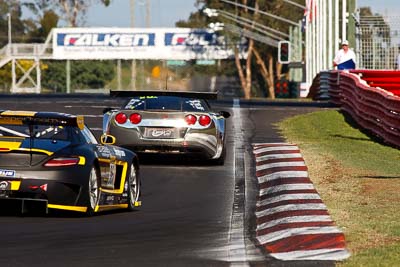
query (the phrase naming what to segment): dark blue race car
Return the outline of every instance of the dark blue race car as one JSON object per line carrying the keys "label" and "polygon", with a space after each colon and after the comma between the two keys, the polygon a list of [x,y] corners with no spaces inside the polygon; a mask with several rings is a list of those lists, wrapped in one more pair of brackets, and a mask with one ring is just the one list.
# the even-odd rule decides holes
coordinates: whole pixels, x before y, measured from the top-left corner
{"label": "dark blue race car", "polygon": [[11,111],[0,111],[0,208],[15,208],[23,213],[29,211],[38,211],[47,213],[48,209],[54,209],[74,211],[92,215],[98,211],[121,208],[132,210],[141,205],[139,198],[140,194],[139,163],[136,154],[129,150],[112,145],[115,141],[115,137],[108,135],[102,135],[100,144],[84,122],[83,117],[68,114],[51,112]]}

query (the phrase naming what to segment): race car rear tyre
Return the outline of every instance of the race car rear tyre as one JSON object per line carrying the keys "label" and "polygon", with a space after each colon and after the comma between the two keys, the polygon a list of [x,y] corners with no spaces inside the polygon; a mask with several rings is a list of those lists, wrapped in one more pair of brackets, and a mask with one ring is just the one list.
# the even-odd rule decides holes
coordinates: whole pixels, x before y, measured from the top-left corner
{"label": "race car rear tyre", "polygon": [[88,183],[88,189],[87,193],[88,195],[88,199],[86,215],[91,216],[95,213],[96,206],[97,206],[99,202],[100,192],[100,186],[99,188],[100,182],[98,170],[94,167],[92,167]]}
{"label": "race car rear tyre", "polygon": [[139,200],[140,192],[140,183],[137,171],[134,164],[131,164],[127,174],[128,176],[125,183],[125,187],[127,192],[128,198],[128,210],[132,211],[136,208],[135,203]]}

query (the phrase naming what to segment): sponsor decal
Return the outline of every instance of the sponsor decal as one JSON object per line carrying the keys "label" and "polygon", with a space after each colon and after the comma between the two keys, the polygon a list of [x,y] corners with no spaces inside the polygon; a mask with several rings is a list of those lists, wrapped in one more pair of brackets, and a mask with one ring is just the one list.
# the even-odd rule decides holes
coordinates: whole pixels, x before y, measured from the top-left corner
{"label": "sponsor decal", "polygon": [[174,128],[146,128],[145,131],[144,136],[148,138],[176,138],[178,134],[175,130]]}
{"label": "sponsor decal", "polygon": [[215,33],[212,33],[204,31],[202,32],[179,33],[173,33],[169,32],[165,33],[165,45],[168,46],[216,46],[223,45],[224,40]]}
{"label": "sponsor decal", "polygon": [[178,60],[182,61],[195,59],[206,60],[233,58],[234,54],[233,50],[227,47],[226,37],[208,29],[172,28],[156,28],[152,29],[146,28],[56,28],[53,32],[53,57],[56,59],[153,59]]}
{"label": "sponsor decal", "polygon": [[185,103],[187,103],[194,108],[198,110],[204,111],[204,108],[201,103],[200,100],[190,100]]}
{"label": "sponsor decal", "polygon": [[105,146],[99,146],[101,145],[97,146],[98,150],[98,151],[101,155],[103,157],[107,158],[109,157],[111,153],[109,148]]}
{"label": "sponsor decal", "polygon": [[115,202],[115,197],[113,196],[107,196],[105,201],[107,202],[105,203],[110,203],[111,204]]}
{"label": "sponsor decal", "polygon": [[155,33],[58,33],[57,36],[57,46],[80,47],[124,47],[147,46],[155,46]]}
{"label": "sponsor decal", "polygon": [[0,190],[6,190],[10,188],[10,183],[7,181],[1,181],[0,184]]}
{"label": "sponsor decal", "polygon": [[117,149],[114,149],[115,155],[119,157],[124,157],[125,156],[125,152],[121,150]]}
{"label": "sponsor decal", "polygon": [[144,104],[145,103],[142,100],[138,99],[133,98],[135,99],[131,99],[127,105],[126,104],[125,109],[135,109]]}
{"label": "sponsor decal", "polygon": [[15,177],[16,173],[14,170],[12,170],[0,169],[0,177]]}
{"label": "sponsor decal", "polygon": [[154,137],[159,137],[164,136],[162,137],[167,137],[171,136],[173,132],[171,130],[155,129],[151,131],[151,135]]}

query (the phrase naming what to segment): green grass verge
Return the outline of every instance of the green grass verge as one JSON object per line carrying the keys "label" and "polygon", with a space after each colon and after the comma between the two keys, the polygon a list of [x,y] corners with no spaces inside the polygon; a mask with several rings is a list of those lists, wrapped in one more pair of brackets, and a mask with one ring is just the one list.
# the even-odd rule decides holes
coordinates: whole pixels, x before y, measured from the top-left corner
{"label": "green grass verge", "polygon": [[339,227],[344,231],[346,238],[346,244],[352,255],[348,260],[338,263],[339,266],[400,266],[400,214],[399,210],[400,200],[400,150],[386,145],[359,130],[351,118],[335,110],[326,110],[293,117],[279,123],[279,127],[288,142],[295,143],[299,146],[308,167],[310,177],[328,208],[331,215]]}

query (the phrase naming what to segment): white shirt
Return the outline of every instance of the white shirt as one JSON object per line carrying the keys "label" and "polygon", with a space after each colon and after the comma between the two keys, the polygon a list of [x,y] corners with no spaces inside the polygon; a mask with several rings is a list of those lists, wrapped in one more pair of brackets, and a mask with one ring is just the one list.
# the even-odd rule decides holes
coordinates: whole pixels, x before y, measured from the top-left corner
{"label": "white shirt", "polygon": [[336,54],[334,60],[334,62],[338,65],[351,59],[355,62],[354,63],[356,62],[356,57],[354,51],[350,49],[346,52],[342,49],[340,49]]}

